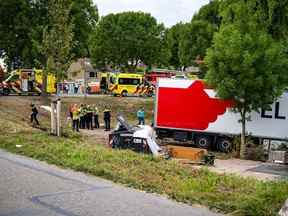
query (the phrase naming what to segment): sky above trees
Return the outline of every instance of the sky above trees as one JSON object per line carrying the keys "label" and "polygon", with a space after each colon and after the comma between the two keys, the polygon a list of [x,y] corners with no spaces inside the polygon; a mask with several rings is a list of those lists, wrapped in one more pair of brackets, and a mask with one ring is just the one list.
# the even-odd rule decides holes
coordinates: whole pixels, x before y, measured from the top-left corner
{"label": "sky above trees", "polygon": [[181,21],[183,22],[187,22],[191,21],[193,14],[198,11],[201,7],[209,2],[209,0],[116,0],[118,1],[112,0],[92,0],[97,4],[99,11],[101,17],[110,13],[114,13],[126,11],[141,11],[151,13],[159,22],[164,23],[166,27],[170,27]]}

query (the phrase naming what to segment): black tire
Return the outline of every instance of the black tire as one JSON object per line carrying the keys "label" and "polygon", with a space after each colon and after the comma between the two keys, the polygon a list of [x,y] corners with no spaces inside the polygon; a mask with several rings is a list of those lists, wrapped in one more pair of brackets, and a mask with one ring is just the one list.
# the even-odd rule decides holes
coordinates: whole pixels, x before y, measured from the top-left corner
{"label": "black tire", "polygon": [[197,136],[195,142],[197,146],[197,147],[205,149],[208,149],[211,145],[211,138],[208,136],[200,135],[202,136]]}
{"label": "black tire", "polygon": [[219,138],[217,142],[217,146],[218,150],[222,152],[227,153],[231,152],[233,145],[232,140],[228,138]]}
{"label": "black tire", "polygon": [[128,93],[125,89],[123,92],[122,90],[121,96],[123,97],[127,97],[128,95]]}

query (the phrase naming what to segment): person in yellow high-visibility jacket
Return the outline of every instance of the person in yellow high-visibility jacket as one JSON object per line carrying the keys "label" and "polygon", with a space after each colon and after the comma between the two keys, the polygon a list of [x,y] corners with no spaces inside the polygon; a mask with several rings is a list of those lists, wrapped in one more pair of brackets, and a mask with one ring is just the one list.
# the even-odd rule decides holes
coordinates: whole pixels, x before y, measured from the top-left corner
{"label": "person in yellow high-visibility jacket", "polygon": [[72,127],[73,125],[73,131],[75,131],[79,132],[79,124],[80,114],[80,110],[76,104],[75,104],[71,111],[72,111],[72,118],[73,122]]}
{"label": "person in yellow high-visibility jacket", "polygon": [[93,112],[94,122],[94,126],[96,129],[100,128],[99,121],[99,111],[97,105],[94,105],[93,108]]}

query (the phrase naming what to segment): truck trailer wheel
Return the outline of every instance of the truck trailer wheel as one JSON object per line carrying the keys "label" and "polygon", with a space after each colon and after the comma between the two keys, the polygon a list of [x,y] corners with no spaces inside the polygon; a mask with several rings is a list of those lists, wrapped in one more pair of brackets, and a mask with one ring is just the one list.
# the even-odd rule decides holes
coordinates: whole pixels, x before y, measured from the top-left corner
{"label": "truck trailer wheel", "polygon": [[211,143],[211,138],[209,136],[205,136],[203,135],[201,136],[197,136],[195,141],[197,146],[197,147],[207,149],[210,147]]}
{"label": "truck trailer wheel", "polygon": [[233,145],[232,141],[230,140],[232,139],[226,138],[220,138],[219,140],[218,138],[217,144],[218,150],[222,152],[227,153],[231,152]]}

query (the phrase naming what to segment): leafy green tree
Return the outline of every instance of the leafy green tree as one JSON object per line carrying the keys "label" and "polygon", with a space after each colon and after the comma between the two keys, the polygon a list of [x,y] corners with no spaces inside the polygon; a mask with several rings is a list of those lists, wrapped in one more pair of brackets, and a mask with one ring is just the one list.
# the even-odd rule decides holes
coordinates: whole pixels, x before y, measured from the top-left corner
{"label": "leafy green tree", "polygon": [[164,32],[165,30],[163,25],[158,25],[156,19],[149,14],[138,12],[125,12],[123,13],[107,15],[100,20],[91,39],[91,53],[93,62],[99,67],[109,65],[117,67],[124,68],[131,70],[135,70],[138,64],[142,62],[147,65],[151,65],[155,63],[158,63],[161,57],[160,53],[162,49],[161,42],[165,36]]}
{"label": "leafy green tree", "polygon": [[[272,35],[274,39],[279,40],[283,40],[281,39],[287,40],[288,36],[288,1],[286,0],[280,0],[282,1],[274,0],[267,0],[266,7],[266,11],[262,9],[262,13],[258,15],[258,20],[261,21],[263,14],[264,16],[267,12],[268,14],[268,22],[266,28],[268,32]],[[267,8],[267,4],[268,6],[268,11]]]}
{"label": "leafy green tree", "polygon": [[180,43],[180,49],[179,54],[182,65],[187,66],[196,65],[195,61],[197,58],[204,59],[204,58],[206,54],[206,50],[212,45],[212,41],[214,33],[216,30],[215,26],[214,26],[206,21],[200,20],[198,21],[192,21],[192,23],[186,26],[186,31],[183,33],[181,42]]}
{"label": "leafy green tree", "polygon": [[[50,0],[48,9],[49,17],[49,25],[45,27],[43,35],[43,41],[41,49],[42,53],[46,60],[45,71],[47,76],[47,72],[53,72],[56,76],[58,81],[62,80],[65,76],[65,73],[69,66],[71,58],[71,50],[73,39],[73,26],[69,18],[71,7],[71,0]],[[46,77],[44,77],[44,91],[46,88]]]}
{"label": "leafy green tree", "polygon": [[[220,0],[209,1],[209,4],[203,6],[196,15],[193,16],[191,23],[187,24],[184,31],[182,31],[182,35],[179,46],[179,58],[182,66],[186,67],[189,66],[194,65],[198,66],[196,59],[203,60],[206,54],[207,48],[211,47],[214,33],[218,31],[221,23],[221,18],[219,10],[220,6]],[[206,72],[206,67],[200,65],[200,67],[203,77]]]}
{"label": "leafy green tree", "polygon": [[91,34],[95,28],[98,21],[99,16],[98,15],[98,10],[96,6],[97,5],[94,5],[92,0],[73,0],[71,9],[70,16],[73,22],[73,27],[74,39],[73,43],[72,52],[75,58],[77,58],[90,57],[89,44],[89,39]]}
{"label": "leafy green tree", "polygon": [[[50,0],[39,0],[35,1],[29,0],[1,0],[0,5],[0,57],[4,58],[10,70],[21,67],[25,67],[29,68],[36,67],[42,68],[46,63],[46,59],[41,50],[43,38],[43,31],[50,21],[48,9]],[[93,4],[92,0],[70,0],[73,2],[69,15],[69,21],[74,23],[73,27],[74,39],[72,49],[75,58],[84,57],[89,57],[88,42],[91,33],[95,27],[98,20],[98,14],[97,7]]]}
{"label": "leafy green tree", "polygon": [[[286,40],[288,36],[288,0],[260,0],[251,0],[247,1],[243,0],[238,1],[236,0],[226,0],[221,3],[221,15],[223,18],[223,23],[228,24],[237,23],[237,25],[245,26],[248,18],[255,23],[257,23],[258,27],[270,34],[274,39],[279,40]],[[245,13],[245,19],[242,17]]]}
{"label": "leafy green tree", "polygon": [[33,60],[33,67],[38,68],[42,68],[44,67],[46,63],[46,59],[42,51],[43,31],[49,24],[49,0],[40,0],[36,1],[32,1],[31,3],[31,7],[33,19],[31,20],[32,24],[30,35],[32,48],[31,49],[30,56]]}
{"label": "leafy green tree", "polygon": [[201,7],[198,13],[193,16],[192,21],[206,21],[211,24],[216,26],[219,28],[221,24],[222,18],[220,12],[220,8],[222,3],[229,0],[220,1],[218,0],[212,0],[207,4]]}
{"label": "leafy green tree", "polygon": [[[165,67],[170,66],[169,60],[171,59],[172,54],[171,50],[169,46],[169,39],[168,34],[169,30],[167,29],[162,33],[160,43],[160,50],[158,58],[157,56],[157,60],[156,65],[157,63],[158,67]],[[148,65],[150,66],[146,69],[152,68],[152,65]]]}
{"label": "leafy green tree", "polygon": [[[30,28],[30,22],[32,18],[31,15],[30,4],[30,0],[1,0],[0,3],[0,57],[4,59],[8,67],[9,71],[24,64],[22,59],[28,56],[31,48],[30,37],[29,38]],[[29,64],[31,63],[29,58]]]}
{"label": "leafy green tree", "polygon": [[245,139],[246,133],[246,124],[250,111],[259,111],[260,108],[265,108],[279,97],[287,86],[288,82],[288,60],[287,53],[285,53],[281,44],[273,40],[271,36],[262,30],[258,30],[257,26],[252,23],[245,26],[247,27],[240,29],[238,25],[227,24],[222,26],[220,32],[215,35],[212,48],[209,49],[205,61],[209,69],[207,76],[208,83],[216,88],[218,96],[225,99],[233,99],[235,102],[235,112],[240,113],[242,126],[241,141],[241,147],[240,156],[244,159],[246,150],[246,143]]}
{"label": "leafy green tree", "polygon": [[[74,34],[71,53],[72,52],[74,58],[78,58],[89,57],[90,55],[88,47],[89,39],[91,33],[95,27],[98,20],[98,11],[96,7],[91,0],[72,0],[71,9],[69,15],[69,22],[73,22],[73,36]],[[43,38],[43,29],[45,29],[45,26],[49,25],[49,14],[48,10],[49,4],[49,0],[39,0],[31,3],[32,10],[34,19],[33,20],[33,27],[31,33],[33,48],[32,52],[34,59],[34,64],[40,67],[46,64],[45,58],[42,54],[41,50],[41,46]]]}
{"label": "leafy green tree", "polygon": [[169,64],[170,66],[174,66],[176,68],[180,68],[182,65],[180,59],[180,43],[182,39],[182,34],[183,36],[185,29],[186,31],[186,25],[188,24],[178,23],[170,28],[167,32],[168,46],[169,49],[171,54],[169,60]]}

